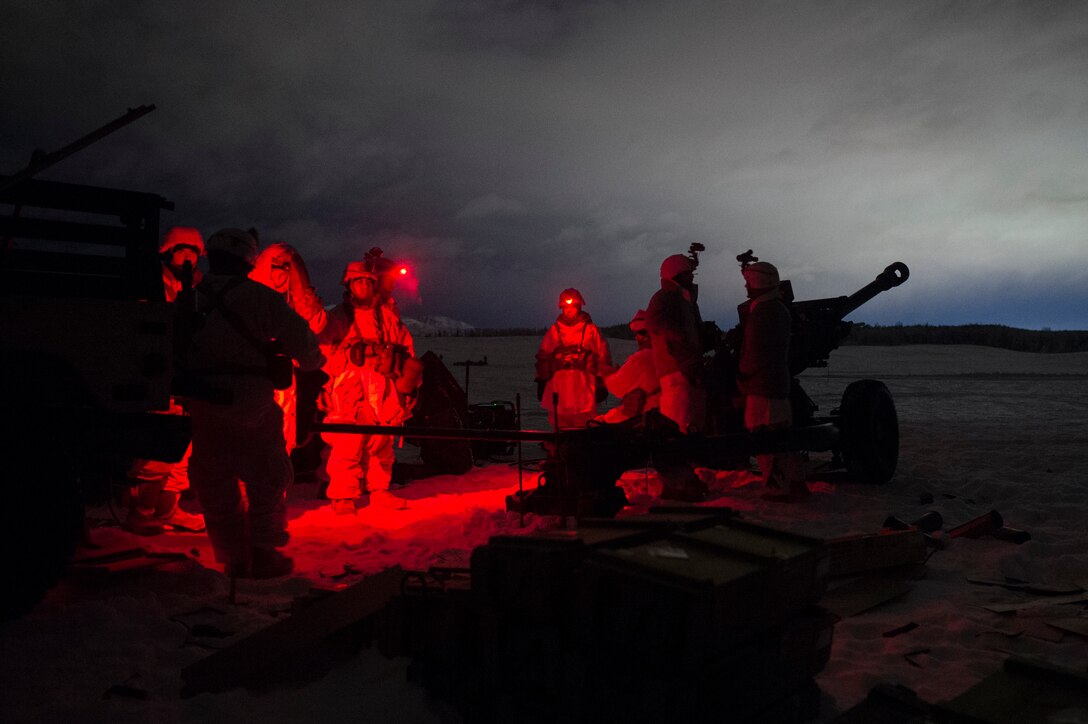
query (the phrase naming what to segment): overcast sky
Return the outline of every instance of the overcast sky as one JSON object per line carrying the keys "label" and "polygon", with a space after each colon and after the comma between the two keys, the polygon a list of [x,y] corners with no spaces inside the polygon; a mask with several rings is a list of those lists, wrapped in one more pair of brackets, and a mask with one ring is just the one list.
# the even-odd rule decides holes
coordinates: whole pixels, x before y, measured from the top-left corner
{"label": "overcast sky", "polygon": [[300,249],[326,302],[338,301],[343,265],[375,245],[414,264],[420,300],[400,299],[407,316],[446,315],[480,326],[539,326],[554,318],[559,291],[575,285],[599,324],[623,322],[655,292],[660,260],[699,241],[707,246],[697,277],[704,316],[731,327],[744,291],[734,256],[747,249],[777,264],[801,300],[852,293],[897,259],[911,267],[911,280],[856,311],[851,319],[876,323],[997,323],[1030,328],[1088,329],[1088,1],[946,2],[501,1],[497,0],[272,3],[7,0],[0,29],[0,174],[22,169],[35,147],[53,151],[137,105],[156,104],[156,111],[41,176],[159,193],[177,204],[163,225],[195,225],[207,235],[224,226],[257,227],[263,242],[286,241]]}

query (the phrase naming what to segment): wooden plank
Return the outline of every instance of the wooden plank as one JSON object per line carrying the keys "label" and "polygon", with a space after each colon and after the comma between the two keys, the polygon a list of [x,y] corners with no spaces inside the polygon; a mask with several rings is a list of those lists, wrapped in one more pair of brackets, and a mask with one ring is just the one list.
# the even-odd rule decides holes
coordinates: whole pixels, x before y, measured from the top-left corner
{"label": "wooden plank", "polygon": [[1088,593],[1083,592],[1066,595],[1038,597],[1015,602],[987,604],[982,607],[998,614],[1012,613],[1016,611],[1055,605],[1084,602],[1088,600]]}
{"label": "wooden plank", "polygon": [[332,660],[346,653],[348,648],[359,648],[370,632],[364,630],[401,590],[404,571],[397,566],[365,579],[336,594],[319,599],[285,619],[277,622],[183,669],[181,673],[185,684],[182,695],[191,696],[201,692],[218,692],[240,687],[261,689],[287,682],[295,682],[322,675]]}
{"label": "wooden plank", "polygon": [[857,615],[903,595],[912,590],[909,582],[897,578],[875,577],[863,577],[827,591],[821,599],[819,605],[844,618]]}
{"label": "wooden plank", "polygon": [[851,575],[858,573],[902,566],[924,564],[927,554],[927,537],[921,530],[912,529],[903,531],[885,530],[878,533],[847,536],[826,540],[830,562],[829,576]]}
{"label": "wooden plank", "polygon": [[936,721],[954,724],[1021,724],[1032,722],[1081,721],[1088,710],[1088,674],[1049,663],[1017,658],[1005,660],[1003,668],[952,700],[934,705],[933,716]]}
{"label": "wooden plank", "polygon": [[1069,632],[1084,637],[1088,637],[1088,617],[1083,616],[1079,617],[1072,617],[1049,619],[1044,620],[1046,624],[1062,631]]}
{"label": "wooden plank", "polygon": [[168,564],[192,560],[185,552],[147,552],[143,547],[120,550],[110,553],[85,557],[73,561],[69,569],[73,575],[95,578],[104,578],[118,574],[158,567]]}
{"label": "wooden plank", "polygon": [[71,565],[76,566],[95,566],[122,560],[134,559],[144,556],[147,552],[145,548],[141,547],[129,547],[131,548],[117,549],[104,552],[81,556],[75,558],[71,561]]}

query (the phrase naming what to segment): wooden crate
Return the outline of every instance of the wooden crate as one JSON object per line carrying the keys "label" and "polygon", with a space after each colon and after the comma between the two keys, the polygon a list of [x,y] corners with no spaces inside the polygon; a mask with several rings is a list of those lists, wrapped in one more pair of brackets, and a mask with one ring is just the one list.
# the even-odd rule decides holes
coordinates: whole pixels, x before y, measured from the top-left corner
{"label": "wooden crate", "polygon": [[632,546],[596,551],[585,562],[586,584],[592,595],[595,619],[590,627],[601,646],[618,646],[647,661],[704,660],[725,646],[741,642],[783,623],[817,601],[824,590],[824,560],[821,542],[751,525],[738,529],[716,526],[699,532],[673,536]]}

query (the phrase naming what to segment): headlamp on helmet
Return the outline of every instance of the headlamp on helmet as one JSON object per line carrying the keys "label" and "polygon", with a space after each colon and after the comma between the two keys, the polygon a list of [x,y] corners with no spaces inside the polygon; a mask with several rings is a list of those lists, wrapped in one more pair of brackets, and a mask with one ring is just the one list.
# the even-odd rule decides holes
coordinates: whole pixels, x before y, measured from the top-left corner
{"label": "headlamp on helmet", "polygon": [[574,288],[566,288],[559,296],[559,309],[574,306],[581,307],[585,305],[585,300],[579,291]]}

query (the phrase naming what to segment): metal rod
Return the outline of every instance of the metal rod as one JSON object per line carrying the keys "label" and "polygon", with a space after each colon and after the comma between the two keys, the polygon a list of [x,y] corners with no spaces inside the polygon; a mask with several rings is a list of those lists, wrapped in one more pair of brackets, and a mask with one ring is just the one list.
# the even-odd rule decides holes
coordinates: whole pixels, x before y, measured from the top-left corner
{"label": "metal rod", "polygon": [[[786,451],[800,449],[814,451],[833,449],[839,443],[840,431],[837,422],[832,419],[818,419],[815,424],[798,428],[788,428],[768,431],[740,432],[714,436],[695,435],[660,438],[631,435],[630,443],[645,445],[653,451],[697,453],[704,450],[726,449],[754,454]],[[399,426],[361,425],[345,423],[314,423],[307,427],[308,432],[327,432],[372,435],[402,435],[411,439],[436,439],[547,442],[573,441],[595,433],[592,428],[562,430],[557,432],[533,430],[483,430],[452,428],[419,428]]]}
{"label": "metal rod", "polygon": [[306,429],[311,432],[351,433],[369,435],[399,435],[412,439],[444,439],[500,441],[555,441],[557,433],[533,430],[523,430],[439,428],[369,425],[362,425],[346,423],[321,423],[310,424]]}
{"label": "metal rod", "polygon": [[[523,496],[523,455],[522,440],[516,441],[517,450],[518,472],[519,527],[524,528],[524,505],[521,504]],[[516,411],[516,425],[520,432],[521,429],[521,397],[520,393],[516,393],[515,397]]]}

